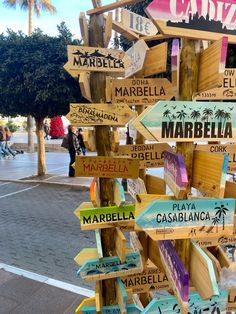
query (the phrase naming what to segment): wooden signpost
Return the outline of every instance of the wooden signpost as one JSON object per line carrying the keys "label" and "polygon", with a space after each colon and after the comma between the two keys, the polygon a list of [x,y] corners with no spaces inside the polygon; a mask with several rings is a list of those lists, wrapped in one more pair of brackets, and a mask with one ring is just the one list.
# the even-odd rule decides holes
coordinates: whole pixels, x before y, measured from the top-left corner
{"label": "wooden signpost", "polygon": [[151,108],[151,106],[148,106],[137,118],[133,120],[132,124],[135,129],[147,140],[152,141],[156,141],[155,137],[149,132],[147,128],[146,129],[140,121],[142,118],[142,117],[146,115],[147,113]]}
{"label": "wooden signpost", "polygon": [[131,59],[131,61],[130,65],[126,67],[125,73],[125,77],[128,77],[133,75],[137,72],[141,70],[143,67],[146,55],[146,54],[149,49],[147,45],[143,39],[141,39],[135,43],[130,49],[126,51],[127,56]]}
{"label": "wooden signpost", "polygon": [[174,94],[172,85],[167,79],[163,78],[155,78],[151,79],[116,79],[112,80],[112,102],[117,104],[121,103],[125,103],[131,106],[136,105],[151,105],[155,104],[159,100],[169,100],[174,97]]}
{"label": "wooden signpost", "polygon": [[88,72],[83,72],[79,73],[79,83],[81,92],[83,97],[92,102],[91,98],[90,83],[90,73]]}
{"label": "wooden signpost", "polygon": [[121,20],[123,25],[127,28],[134,32],[144,36],[152,36],[157,34],[158,33],[158,29],[157,28],[151,20],[135,13],[124,9],[122,9],[121,14]]}
{"label": "wooden signpost", "polygon": [[227,37],[223,37],[223,38],[215,42],[208,48],[204,50],[200,55],[199,67],[198,86],[198,91],[207,90],[211,88],[220,86],[222,84],[224,69],[225,71],[225,66],[227,53],[228,39]]}
{"label": "wooden signpost", "polygon": [[65,70],[74,77],[77,77],[80,72],[83,71],[107,72],[114,73],[124,73],[126,68],[130,64],[130,60],[128,56],[122,51],[111,49],[96,47],[89,47],[69,45],[67,46],[68,52],[68,62],[64,66]]}
{"label": "wooden signpost", "polygon": [[140,160],[139,167],[140,169],[151,168],[163,167],[164,163],[164,151],[172,151],[172,149],[168,144],[164,143],[159,143],[161,144],[147,144],[125,145],[120,145],[117,153],[115,154],[118,156],[128,156],[132,158],[136,158]]}
{"label": "wooden signpost", "polygon": [[84,12],[81,12],[79,18],[80,29],[81,35],[82,36],[84,45],[87,46],[89,45],[89,38],[88,29],[88,25],[85,14]]}
{"label": "wooden signpost", "polygon": [[170,142],[174,141],[178,142],[195,141],[229,141],[236,138],[236,107],[233,103],[211,102],[202,102],[180,101],[170,102],[172,101],[159,101],[156,105],[150,108],[144,116],[140,120],[141,124],[148,130],[151,135],[161,142]]}
{"label": "wooden signpost", "polygon": [[174,194],[177,199],[180,199],[187,195],[186,189],[188,185],[187,171],[186,170],[184,159],[182,155],[171,152],[165,151],[164,156],[164,179]]}
{"label": "wooden signpost", "polygon": [[160,252],[160,256],[168,278],[171,283],[178,302],[180,306],[182,314],[187,314],[188,312],[189,285],[189,275],[186,270],[181,260],[175,250],[173,245],[170,240],[165,241],[161,240],[163,241],[158,241],[158,244]]}
{"label": "wooden signpost", "polygon": [[84,126],[105,125],[122,126],[126,124],[135,114],[126,104],[70,104],[70,112],[66,116],[74,126]]}
{"label": "wooden signpost", "polygon": [[105,12],[110,11],[123,6],[135,4],[144,0],[120,0],[118,4],[118,2],[114,2],[110,4],[102,6],[99,6],[93,9],[86,11],[87,15],[100,14]]}
{"label": "wooden signpost", "polygon": [[136,159],[127,158],[123,157],[112,157],[90,156],[76,156],[75,165],[75,176],[86,177],[91,177],[114,178],[138,178],[139,165],[139,161]]}
{"label": "wooden signpost", "polygon": [[128,275],[137,273],[142,272],[143,268],[140,255],[137,251],[133,253],[130,253],[126,255],[125,261],[122,263],[119,258],[120,257],[115,256],[109,257],[104,257],[101,262],[97,259],[88,260],[79,268],[78,275],[86,281],[92,281],[103,280],[111,278],[115,278]]}
{"label": "wooden signpost", "polygon": [[226,100],[230,101],[236,99],[236,68],[226,68],[224,72],[222,83],[222,85],[217,88],[215,88],[201,92],[197,93],[193,96],[194,100]]}
{"label": "wooden signpost", "polygon": [[226,154],[229,156],[228,167],[228,171],[231,172],[235,172],[236,170],[236,145],[234,144],[209,144],[207,145],[196,145],[196,148],[194,149],[201,151],[205,151],[215,153],[219,153]]}
{"label": "wooden signpost", "polygon": [[[215,296],[208,300],[203,300],[197,292],[191,292],[189,296],[189,305],[188,312],[189,314],[204,313],[212,313],[225,314],[227,310],[227,302],[228,294],[227,290],[221,290],[220,294],[219,296]],[[169,314],[180,313],[181,310],[178,304],[176,297],[172,296],[162,296],[161,299],[153,299],[150,303],[141,314],[155,314],[159,313],[164,314]]]}
{"label": "wooden signpost", "polygon": [[233,233],[234,225],[234,219],[235,199],[199,199],[189,200],[163,201],[154,201],[135,219],[135,223],[150,236],[153,240],[166,239],[200,238],[207,237],[213,237],[217,235],[230,235]]}
{"label": "wooden signpost", "polygon": [[217,197],[219,198],[224,197],[227,170],[228,166],[228,155],[213,153],[204,152],[196,150],[193,157],[193,176],[191,185],[203,193],[210,197]]}
{"label": "wooden signpost", "polygon": [[212,5],[208,6],[204,0],[196,0],[193,6],[190,0],[184,2],[167,0],[162,1],[160,0],[153,0],[146,9],[146,13],[154,20],[161,32],[167,35],[173,35],[173,37],[183,37],[208,40],[213,41],[222,38],[223,34],[229,38],[229,42],[236,43],[236,29],[233,16],[234,16],[235,10],[233,3],[228,0],[224,0],[221,5],[215,0],[212,1]]}
{"label": "wooden signpost", "polygon": [[75,214],[80,220],[81,224],[81,230],[93,230],[99,228],[99,229],[110,228],[118,226],[131,226],[134,224],[135,212],[135,205],[124,205],[123,207],[113,206],[109,207],[95,208],[82,208],[76,209]]}

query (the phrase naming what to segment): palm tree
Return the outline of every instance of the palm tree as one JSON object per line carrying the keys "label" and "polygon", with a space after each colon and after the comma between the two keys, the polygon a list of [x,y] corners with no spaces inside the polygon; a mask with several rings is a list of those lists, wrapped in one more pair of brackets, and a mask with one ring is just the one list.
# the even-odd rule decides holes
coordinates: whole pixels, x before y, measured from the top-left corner
{"label": "palm tree", "polygon": [[224,117],[223,130],[225,128],[226,122],[226,121],[231,119],[231,114],[228,112],[224,112]]}
{"label": "palm tree", "polygon": [[191,113],[190,117],[196,120],[197,123],[197,119],[201,117],[201,115],[199,111],[197,110],[193,110]]}
{"label": "palm tree", "polygon": [[223,231],[224,229],[225,224],[225,220],[224,216],[228,214],[227,213],[228,210],[222,203],[220,207],[215,207],[215,210],[217,210],[216,214],[215,212],[215,217],[219,216],[218,217],[220,220],[222,216]]}
{"label": "palm tree", "polygon": [[170,119],[168,120],[172,120],[170,118],[171,112],[168,108],[163,114],[163,117],[166,117]]}
{"label": "palm tree", "polygon": [[21,8],[29,11],[28,20],[28,35],[30,36],[32,33],[32,21],[33,9],[38,17],[40,14],[41,10],[45,10],[51,13],[55,13],[57,11],[56,10],[55,6],[52,5],[51,0],[4,0],[3,2],[6,6],[15,8],[17,4],[19,4]]}
{"label": "palm tree", "polygon": [[218,234],[218,224],[220,221],[220,217],[219,219],[216,215],[212,220],[212,224],[215,225],[216,225],[216,231]]}
{"label": "palm tree", "polygon": [[213,110],[209,108],[205,108],[203,111],[203,115],[206,119],[208,123],[209,116],[210,118],[213,114]]}
{"label": "palm tree", "polygon": [[184,120],[187,115],[187,113],[183,110],[179,111],[177,111],[177,118],[182,120],[183,122],[182,123],[184,129]]}
{"label": "palm tree", "polygon": [[218,109],[215,114],[215,117],[221,121],[219,122],[222,122],[222,118],[226,117],[225,116],[225,111],[220,109]]}

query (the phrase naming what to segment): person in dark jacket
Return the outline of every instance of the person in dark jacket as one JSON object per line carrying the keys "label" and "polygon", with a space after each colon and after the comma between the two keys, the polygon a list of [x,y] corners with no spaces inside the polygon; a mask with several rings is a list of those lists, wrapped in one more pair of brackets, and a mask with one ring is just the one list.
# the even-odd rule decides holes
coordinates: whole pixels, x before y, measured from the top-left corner
{"label": "person in dark jacket", "polygon": [[83,132],[82,128],[78,128],[78,133],[77,138],[78,136],[79,143],[83,156],[87,155],[86,154],[86,147],[84,141],[84,137],[82,132]]}
{"label": "person in dark jacket", "polygon": [[79,142],[76,134],[75,133],[76,130],[74,126],[73,125],[69,125],[68,128],[68,149],[70,157],[69,171],[69,175],[70,177],[74,177],[75,175],[75,170],[72,166],[72,165],[75,161],[76,154],[79,155],[80,155],[81,152]]}

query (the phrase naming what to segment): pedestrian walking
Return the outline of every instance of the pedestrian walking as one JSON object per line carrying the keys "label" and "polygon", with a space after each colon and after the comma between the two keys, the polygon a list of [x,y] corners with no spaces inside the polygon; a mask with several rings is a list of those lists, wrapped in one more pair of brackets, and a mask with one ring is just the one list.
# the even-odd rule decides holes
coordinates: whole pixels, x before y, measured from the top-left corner
{"label": "pedestrian walking", "polygon": [[16,153],[11,149],[10,145],[11,133],[8,127],[6,127],[4,128],[5,132],[5,136],[6,140],[5,141],[5,148],[8,153],[13,156],[14,159],[16,155]]}
{"label": "pedestrian walking", "polygon": [[79,143],[83,156],[87,155],[86,154],[86,147],[84,141],[84,137],[82,132],[83,132],[82,128],[78,128],[78,135],[77,135]]}
{"label": "pedestrian walking", "polygon": [[46,120],[43,125],[44,129],[44,134],[45,132],[44,139],[49,140],[49,129],[50,129],[48,124]]}
{"label": "pedestrian walking", "polygon": [[72,165],[75,161],[76,154],[78,155],[82,154],[81,153],[79,142],[76,134],[75,133],[76,128],[72,125],[69,125],[68,128],[68,133],[67,137],[68,141],[68,149],[70,157],[69,171],[69,175],[70,177],[74,177],[75,175],[75,171]]}
{"label": "pedestrian walking", "polygon": [[10,155],[6,149],[5,148],[6,134],[3,126],[0,126],[0,159],[1,159],[7,156],[11,156]]}

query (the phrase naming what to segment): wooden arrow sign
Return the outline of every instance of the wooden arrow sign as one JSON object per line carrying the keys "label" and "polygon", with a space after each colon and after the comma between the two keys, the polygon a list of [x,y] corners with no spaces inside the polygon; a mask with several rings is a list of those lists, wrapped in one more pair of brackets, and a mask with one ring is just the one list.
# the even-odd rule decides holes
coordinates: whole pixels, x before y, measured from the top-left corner
{"label": "wooden arrow sign", "polygon": [[131,62],[129,66],[127,67],[126,68],[125,73],[125,77],[128,77],[134,75],[136,72],[140,71],[143,67],[147,51],[149,50],[149,48],[143,39],[141,39],[135,43],[130,49],[126,51],[127,56],[131,59]]}
{"label": "wooden arrow sign", "polygon": [[108,207],[90,208],[81,208],[75,211],[75,215],[80,219],[81,225],[81,230],[91,230],[98,229],[111,228],[117,226],[132,226],[134,223],[135,213],[135,209],[134,205],[124,205],[123,207],[113,206]]}
{"label": "wooden arrow sign", "polygon": [[229,141],[236,138],[236,107],[234,103],[210,102],[173,101],[159,101],[156,105],[150,108],[140,120],[141,124],[160,142],[170,142],[175,141],[179,142],[194,141]]}
{"label": "wooden arrow sign", "polygon": [[121,0],[118,2],[114,2],[103,6],[99,6],[93,9],[86,11],[87,15],[98,14],[99,14],[116,9],[117,8],[122,7],[128,5],[132,5],[142,1],[144,0]]}
{"label": "wooden arrow sign", "polygon": [[151,168],[163,167],[164,163],[164,151],[172,151],[172,149],[168,144],[164,143],[156,144],[157,143],[153,144],[147,144],[125,145],[120,145],[117,153],[115,154],[118,156],[128,156],[132,158],[136,158],[139,159],[140,163],[139,165],[140,169]]}
{"label": "wooden arrow sign", "polygon": [[[219,296],[214,296],[208,300],[203,300],[197,292],[191,292],[189,296],[189,307],[188,312],[189,314],[204,313],[208,313],[208,314],[212,313],[225,314],[227,311],[227,306],[228,290],[221,290]],[[155,314],[159,313],[164,314],[168,314],[181,313],[181,309],[175,296],[163,296],[159,299],[153,299],[149,304],[144,310],[141,314]]]}
{"label": "wooden arrow sign", "polygon": [[135,195],[138,194],[145,194],[147,193],[144,181],[140,178],[136,179],[127,179],[127,188],[130,195],[135,199]]}
{"label": "wooden arrow sign", "polygon": [[226,100],[230,101],[236,99],[236,68],[226,68],[224,72],[222,83],[222,85],[217,88],[210,89],[202,92],[197,93],[193,96],[194,100]]}
{"label": "wooden arrow sign", "polygon": [[139,174],[139,160],[135,159],[120,157],[113,157],[91,156],[76,156],[75,167],[75,176],[84,177],[92,177],[115,178],[137,178]]}
{"label": "wooden arrow sign", "polygon": [[205,151],[215,153],[219,153],[226,154],[229,156],[228,171],[233,172],[235,172],[236,170],[236,145],[234,144],[210,144],[206,145],[196,145],[196,150]]}
{"label": "wooden arrow sign", "polygon": [[187,191],[186,191],[188,184],[187,171],[185,165],[184,158],[182,155],[171,152],[165,151],[164,156],[164,179],[174,194],[177,199],[180,199],[187,195]]}
{"label": "wooden arrow sign", "polygon": [[169,280],[171,284],[181,309],[181,313],[186,314],[188,313],[188,308],[189,286],[189,275],[186,270],[181,260],[175,250],[173,245],[170,240],[165,241],[161,240],[163,241],[158,241],[159,250],[162,263],[164,267]]}
{"label": "wooden arrow sign", "polygon": [[96,47],[89,47],[69,45],[67,46],[68,54],[68,61],[64,67],[67,72],[74,77],[77,77],[79,72],[84,71],[112,72],[120,73],[124,73],[126,68],[130,63],[129,57],[122,51],[111,49]]}
{"label": "wooden arrow sign", "polygon": [[95,259],[89,260],[82,265],[77,273],[86,281],[92,281],[103,280],[111,278],[115,278],[128,275],[142,272],[143,267],[140,254],[137,252],[126,254],[126,257],[124,263],[121,262],[118,256],[104,257],[102,261]]}
{"label": "wooden arrow sign", "polygon": [[234,228],[234,217],[235,199],[226,198],[224,199],[204,199],[184,200],[180,201],[176,200],[170,201],[153,201],[135,220],[136,224],[150,236],[153,240],[166,239],[202,238],[207,236],[212,237],[219,235],[232,235]]}
{"label": "wooden arrow sign", "polygon": [[195,1],[194,6],[191,6],[190,0],[182,2],[167,0],[153,0],[146,9],[147,15],[154,20],[161,32],[167,35],[173,35],[173,37],[185,37],[190,38],[203,39],[212,41],[217,40],[222,38],[223,34],[229,38],[229,42],[236,43],[236,29],[234,20],[235,8],[230,0],[225,0],[220,4],[215,0],[213,0],[211,6],[207,6],[204,0],[199,0]]}
{"label": "wooden arrow sign", "polygon": [[151,79],[116,79],[112,80],[112,103],[125,103],[131,106],[136,105],[151,105],[155,104],[159,100],[169,100],[174,97],[174,94],[172,85],[167,79],[163,78],[155,78]]}
{"label": "wooden arrow sign", "polygon": [[109,125],[124,126],[136,113],[130,109],[126,104],[98,104],[70,104],[70,112],[66,116],[71,123],[75,126],[86,126],[105,125]]}
{"label": "wooden arrow sign", "polygon": [[141,35],[148,36],[152,36],[157,34],[158,33],[158,29],[157,28],[151,20],[135,13],[124,9],[122,9],[121,12],[121,19],[123,26]]}
{"label": "wooden arrow sign", "polygon": [[[122,314],[122,312],[120,310],[120,309],[119,305],[114,305],[110,306],[102,306],[102,314]],[[129,314],[141,314],[142,310],[140,307],[135,304],[127,304],[125,310],[126,312],[124,313]],[[94,307],[88,306],[90,307],[85,307],[85,306],[81,308],[82,312],[77,312],[76,310],[76,313],[80,314],[96,314],[98,313],[95,306]]]}

